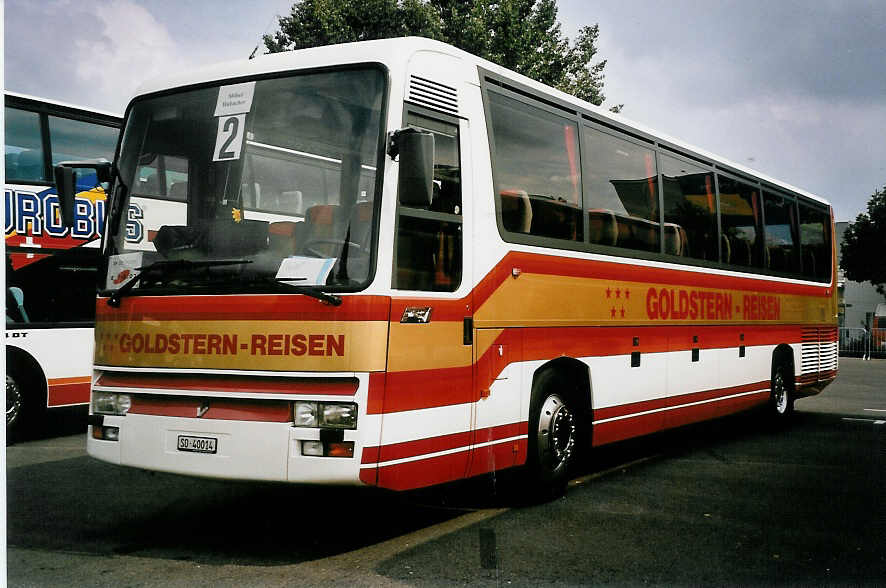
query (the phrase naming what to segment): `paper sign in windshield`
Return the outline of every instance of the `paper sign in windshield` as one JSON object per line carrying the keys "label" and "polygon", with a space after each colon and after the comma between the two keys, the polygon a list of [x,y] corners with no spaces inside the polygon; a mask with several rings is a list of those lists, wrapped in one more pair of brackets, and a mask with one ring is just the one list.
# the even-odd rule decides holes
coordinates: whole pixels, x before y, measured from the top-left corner
{"label": "paper sign in windshield", "polygon": [[292,256],[283,259],[276,275],[276,279],[295,285],[325,285],[328,276],[337,258],[320,258],[300,256]]}
{"label": "paper sign in windshield", "polygon": [[130,253],[114,255],[109,258],[106,285],[106,290],[114,290],[118,289],[128,282],[136,277],[140,273],[135,269],[143,266],[143,252],[137,252],[135,253]]}
{"label": "paper sign in windshield", "polygon": [[218,117],[218,128],[216,141],[213,158],[213,161],[221,161],[236,160],[240,159],[242,149],[245,126],[246,113],[237,115]]}
{"label": "paper sign in windshield", "polygon": [[254,95],[255,82],[246,82],[244,83],[222,86],[219,89],[216,108],[214,114],[215,117],[225,116],[248,113],[251,109]]}

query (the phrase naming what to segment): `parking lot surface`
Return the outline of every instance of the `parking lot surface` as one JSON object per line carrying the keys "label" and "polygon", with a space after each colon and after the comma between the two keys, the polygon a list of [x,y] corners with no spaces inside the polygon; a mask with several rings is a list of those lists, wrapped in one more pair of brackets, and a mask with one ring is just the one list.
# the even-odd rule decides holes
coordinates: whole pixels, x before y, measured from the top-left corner
{"label": "parking lot surface", "polygon": [[839,379],[819,397],[798,401],[796,419],[787,429],[772,429],[751,413],[597,450],[573,480],[565,496],[542,505],[521,505],[504,488],[508,479],[482,479],[427,491],[399,494],[364,490],[233,483],[150,473],[107,465],[86,456],[84,434],[65,434],[7,447],[8,583],[12,586],[175,586],[394,585],[510,585],[641,584],[704,585],[881,584],[886,575],[886,513],[883,499],[886,483],[886,362],[842,359]]}

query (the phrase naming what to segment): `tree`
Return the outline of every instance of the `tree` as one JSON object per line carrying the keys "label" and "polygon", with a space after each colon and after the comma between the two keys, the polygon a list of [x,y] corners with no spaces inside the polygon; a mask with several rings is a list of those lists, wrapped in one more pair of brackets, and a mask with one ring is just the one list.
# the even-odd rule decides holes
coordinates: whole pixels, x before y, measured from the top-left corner
{"label": "tree", "polygon": [[[603,87],[605,60],[592,63],[597,54],[598,25],[582,27],[574,43],[563,35],[557,17],[556,0],[300,0],[292,6],[290,15],[278,18],[279,30],[263,39],[269,53],[344,42],[415,35],[440,40],[598,105],[604,102]],[[609,109],[619,113],[622,104]]]}
{"label": "tree", "polygon": [[867,204],[868,212],[859,214],[854,223],[850,223],[844,232],[841,247],[841,267],[845,272],[847,278],[853,281],[862,282],[867,281],[874,285],[880,294],[886,295],[886,256],[883,251],[886,240],[886,186],[881,190],[876,190]]}

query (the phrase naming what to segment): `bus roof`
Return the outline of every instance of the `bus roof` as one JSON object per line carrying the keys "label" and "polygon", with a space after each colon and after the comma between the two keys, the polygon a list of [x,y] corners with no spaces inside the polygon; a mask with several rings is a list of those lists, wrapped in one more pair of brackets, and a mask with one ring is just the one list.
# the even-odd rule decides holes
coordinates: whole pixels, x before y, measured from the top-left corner
{"label": "bus roof", "polygon": [[5,98],[12,98],[13,102],[25,104],[29,104],[33,106],[46,105],[57,107],[64,110],[78,111],[82,113],[95,114],[107,117],[111,117],[119,120],[122,119],[122,115],[118,113],[82,106],[46,98],[5,90],[4,91]]}
{"label": "bus roof", "polygon": [[829,205],[826,199],[750,168],[727,159],[614,113],[445,43],[421,37],[403,37],[390,39],[356,42],[262,55],[250,60],[240,60],[221,63],[195,70],[148,81],[137,89],[135,96],[203,83],[317,67],[376,62],[385,64],[393,69],[405,69],[412,55],[420,50],[447,54],[461,59],[471,67],[465,81],[479,85],[479,67],[538,93],[592,114],[606,123],[644,134],[697,158],[709,161],[726,171],[751,176],[771,185]]}

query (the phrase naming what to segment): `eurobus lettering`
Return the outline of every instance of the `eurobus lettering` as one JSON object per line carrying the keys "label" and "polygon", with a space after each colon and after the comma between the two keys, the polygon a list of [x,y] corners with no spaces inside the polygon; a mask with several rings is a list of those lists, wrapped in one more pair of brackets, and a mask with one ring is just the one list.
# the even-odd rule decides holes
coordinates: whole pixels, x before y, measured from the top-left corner
{"label": "eurobus lettering", "polygon": [[103,193],[100,199],[76,198],[74,209],[74,223],[70,230],[63,225],[58,210],[59,206],[57,194],[47,190],[38,193],[24,190],[5,190],[5,233],[7,237],[14,235],[45,236],[59,238],[70,236],[76,239],[95,239],[102,235],[105,216],[105,202]]}
{"label": "eurobus lettering", "polygon": [[837,376],[836,280],[831,207],[822,198],[620,119],[601,109],[447,45],[417,37],[304,49],[148,83],[127,109],[126,129],[113,169],[96,314],[96,347],[87,448],[91,456],[114,464],[205,477],[412,489],[514,468],[530,493],[563,490],[576,460],[609,443],[755,408],[777,421],[789,417],[795,398],[818,393]]}

